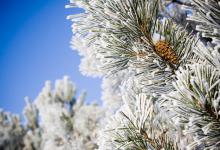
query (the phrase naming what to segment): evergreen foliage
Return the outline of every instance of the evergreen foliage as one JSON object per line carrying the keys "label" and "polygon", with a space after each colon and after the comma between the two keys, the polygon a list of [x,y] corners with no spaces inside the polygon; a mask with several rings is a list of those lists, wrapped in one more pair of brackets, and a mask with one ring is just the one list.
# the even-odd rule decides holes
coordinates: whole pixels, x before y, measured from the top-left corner
{"label": "evergreen foliage", "polygon": [[48,81],[45,86],[33,104],[28,101],[24,111],[27,121],[27,125],[21,125],[18,118],[2,112],[0,119],[0,147],[7,149],[43,149],[47,150],[56,149],[69,150],[67,149],[82,150],[98,149],[103,150],[187,150],[216,150],[220,149],[220,58],[220,0],[71,0],[67,8],[84,8],[84,13],[67,16],[73,21],[73,31],[72,48],[76,49],[82,57],[80,67],[81,72],[85,75],[103,78],[102,91],[103,106],[84,104],[84,93],[76,101],[75,94],[75,86],[65,76],[63,80],[57,80],[54,90]]}

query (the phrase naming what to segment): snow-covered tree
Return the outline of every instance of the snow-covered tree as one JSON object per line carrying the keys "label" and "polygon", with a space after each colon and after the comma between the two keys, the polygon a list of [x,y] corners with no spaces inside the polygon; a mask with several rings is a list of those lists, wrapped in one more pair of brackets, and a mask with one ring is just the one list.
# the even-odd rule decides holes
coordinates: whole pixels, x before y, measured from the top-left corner
{"label": "snow-covered tree", "polygon": [[72,48],[78,51],[81,57],[80,71],[85,75],[102,78],[102,95],[103,105],[92,104],[88,105],[84,103],[85,92],[77,99],[75,95],[75,85],[66,77],[57,81],[53,89],[50,82],[46,82],[45,86],[32,104],[27,98],[27,105],[23,111],[28,123],[22,125],[17,117],[2,111],[0,119],[0,147],[7,149],[38,149],[49,150],[53,149],[62,150],[91,150],[95,149],[106,150],[181,150],[189,149],[196,150],[220,150],[220,122],[219,118],[220,112],[220,0],[71,0],[67,8],[82,8],[85,12],[68,16],[73,22],[73,36],[71,44]]}
{"label": "snow-covered tree", "polygon": [[75,85],[71,82],[66,75],[62,80],[57,80],[54,89],[52,86],[50,81],[46,81],[45,85],[40,93],[32,104],[29,99],[25,97],[27,105],[24,109],[24,114],[26,119],[26,123],[22,124],[17,116],[11,115],[2,111],[0,119],[0,138],[0,149],[9,150],[49,150],[54,149],[61,150],[65,150],[72,149],[77,150],[81,149],[90,150],[97,148],[97,138],[98,132],[101,128],[100,125],[100,121],[104,115],[104,111],[101,107],[94,103],[90,104],[86,104],[85,101],[86,94],[84,91],[77,99],[76,94],[76,89]]}
{"label": "snow-covered tree", "polygon": [[[216,0],[116,0],[75,0],[67,7],[79,7],[84,9],[84,13],[68,16],[73,22],[73,30],[74,34],[72,42],[73,46],[77,48],[82,57],[81,70],[88,75],[92,75],[94,70],[100,76],[104,78],[104,83],[106,88],[106,80],[113,81],[118,80],[117,85],[110,83],[105,91],[114,91],[113,100],[111,101],[111,96],[105,96],[109,92],[104,92],[104,106],[110,102],[122,104],[116,108],[111,107],[109,108],[115,110],[103,120],[105,126],[99,136],[99,149],[214,149],[219,149],[219,121],[218,117],[219,101],[219,59],[219,48],[220,44],[219,40],[220,36],[218,31],[220,28],[220,1]],[[84,66],[92,62],[93,66]],[[118,95],[117,99],[114,99],[114,95]],[[164,140],[160,139],[162,135]]]}

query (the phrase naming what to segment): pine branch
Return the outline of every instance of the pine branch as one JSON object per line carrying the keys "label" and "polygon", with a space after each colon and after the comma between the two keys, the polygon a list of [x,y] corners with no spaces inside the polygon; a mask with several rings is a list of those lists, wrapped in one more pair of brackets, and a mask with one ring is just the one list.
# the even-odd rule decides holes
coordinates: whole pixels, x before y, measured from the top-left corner
{"label": "pine branch", "polygon": [[[100,138],[102,139],[105,137],[101,145],[100,149],[134,149],[143,150],[147,149],[160,150],[164,149],[167,150],[176,150],[177,148],[173,141],[169,137],[166,130],[159,127],[165,124],[157,126],[155,122],[156,122],[156,117],[155,119],[156,113],[156,109],[153,105],[152,99],[148,99],[148,97],[144,94],[139,94],[136,98],[136,106],[127,104],[118,113],[113,116],[104,132]],[[130,98],[128,101],[129,102],[133,101]],[[107,143],[111,143],[108,147]],[[117,121],[117,127],[115,124]]]}
{"label": "pine branch", "polygon": [[[159,18],[159,4],[158,0],[149,1],[149,0],[138,1],[134,0],[127,0],[125,1],[119,0],[108,1],[104,0],[100,2],[90,1],[92,2],[80,1],[74,2],[86,10],[86,13],[82,15],[71,16],[70,18],[74,20],[74,31],[85,43],[90,50],[88,50],[89,56],[94,55],[93,59],[97,60],[97,65],[101,71],[110,76],[116,73],[126,69],[139,75],[143,75],[147,81],[152,81],[153,85],[146,86],[150,92],[161,93],[161,91],[169,91],[170,87],[166,87],[165,85],[169,86],[175,71],[179,66],[183,65],[188,61],[192,55],[192,48],[195,44],[195,38],[183,28],[180,27],[170,20]],[[80,43],[76,43],[73,45],[77,45]]]}
{"label": "pine branch", "polygon": [[220,38],[219,30],[220,26],[220,11],[219,13],[220,8],[220,4],[218,1],[214,0],[206,0],[208,1],[200,0],[193,0],[192,2],[194,6],[193,9],[193,15],[191,16],[189,16],[188,20],[191,20],[197,23],[196,30],[200,32],[203,37],[212,39],[212,43],[217,44],[219,44]]}
{"label": "pine branch", "polygon": [[182,128],[185,136],[193,135],[193,139],[187,147],[190,149],[198,148],[207,149],[215,149],[219,147],[219,140],[220,138],[219,133],[220,131],[218,126],[220,125],[219,114],[220,107],[219,106],[219,91],[220,87],[219,80],[220,79],[219,72],[213,67],[206,64],[196,64],[190,65],[184,70],[183,68],[177,75],[177,80],[174,85],[177,91],[172,92],[165,97],[164,101],[162,101],[162,106],[170,113],[170,117],[176,125]]}

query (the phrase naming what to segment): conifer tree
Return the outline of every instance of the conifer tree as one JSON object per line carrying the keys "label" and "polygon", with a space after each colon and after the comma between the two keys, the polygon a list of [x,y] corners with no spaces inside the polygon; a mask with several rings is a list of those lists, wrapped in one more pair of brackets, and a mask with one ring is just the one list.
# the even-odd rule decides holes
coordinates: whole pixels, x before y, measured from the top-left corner
{"label": "conifer tree", "polygon": [[[203,1],[195,0],[191,1],[171,0],[76,0],[67,7],[78,7],[83,8],[86,12],[68,17],[73,20],[73,31],[75,35],[72,43],[83,56],[82,67],[83,72],[89,75],[93,74],[92,70],[96,69],[98,74],[105,78],[122,78],[118,86],[118,92],[123,102],[120,108],[107,120],[107,124],[100,136],[100,149],[212,149],[218,149],[219,145],[219,122],[218,118],[219,100],[219,34],[218,34],[220,18],[219,0],[211,0]],[[145,111],[151,111],[150,106],[146,107],[144,102],[137,104],[141,100],[135,97],[143,94],[146,95],[144,99],[148,99],[148,104],[152,106],[154,113],[145,114]],[[85,67],[86,61],[91,61],[95,63],[94,68],[90,66]],[[151,119],[142,120],[141,124],[139,118],[144,119],[145,117]],[[143,107],[146,109],[138,109],[138,107]],[[161,135],[165,136],[161,141]],[[86,46],[86,53],[83,52]],[[113,90],[117,87],[112,86]]]}
{"label": "conifer tree", "polygon": [[54,89],[50,81],[46,81],[45,85],[42,90],[39,94],[37,98],[32,102],[27,98],[25,98],[26,102],[26,105],[23,112],[26,119],[26,123],[22,124],[18,116],[14,115],[1,111],[0,118],[0,149],[3,150],[52,150],[50,149],[59,150],[77,150],[79,149],[92,150],[97,148],[97,141],[96,141],[100,125],[100,121],[104,114],[103,109],[95,103],[91,104],[85,104],[85,98],[86,94],[84,91],[77,99],[76,94],[76,86],[71,82],[66,75],[62,80],[56,80]]}
{"label": "conifer tree", "polygon": [[75,95],[75,87],[66,76],[63,80],[57,80],[54,90],[48,81],[45,86],[33,104],[27,100],[27,105],[24,110],[27,121],[27,125],[22,125],[16,117],[2,112],[0,118],[0,148],[11,149],[38,149],[49,150],[53,149],[64,150],[91,150],[95,149],[104,150],[214,150],[220,149],[220,49],[220,0],[71,0],[67,8],[83,8],[83,13],[68,16],[73,22],[73,38],[71,44],[72,48],[77,50],[81,56],[80,70],[84,75],[102,78],[102,94],[103,106],[93,104],[89,105],[84,104],[84,93],[76,100]]}

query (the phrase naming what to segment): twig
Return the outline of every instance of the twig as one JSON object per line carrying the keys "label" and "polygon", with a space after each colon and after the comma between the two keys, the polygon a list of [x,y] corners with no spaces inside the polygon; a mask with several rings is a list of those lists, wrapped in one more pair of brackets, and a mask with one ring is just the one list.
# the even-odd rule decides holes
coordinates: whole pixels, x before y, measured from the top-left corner
{"label": "twig", "polygon": [[183,2],[179,0],[172,0],[172,3],[175,3],[180,5],[184,5],[190,7],[194,6],[190,3],[184,2]]}

